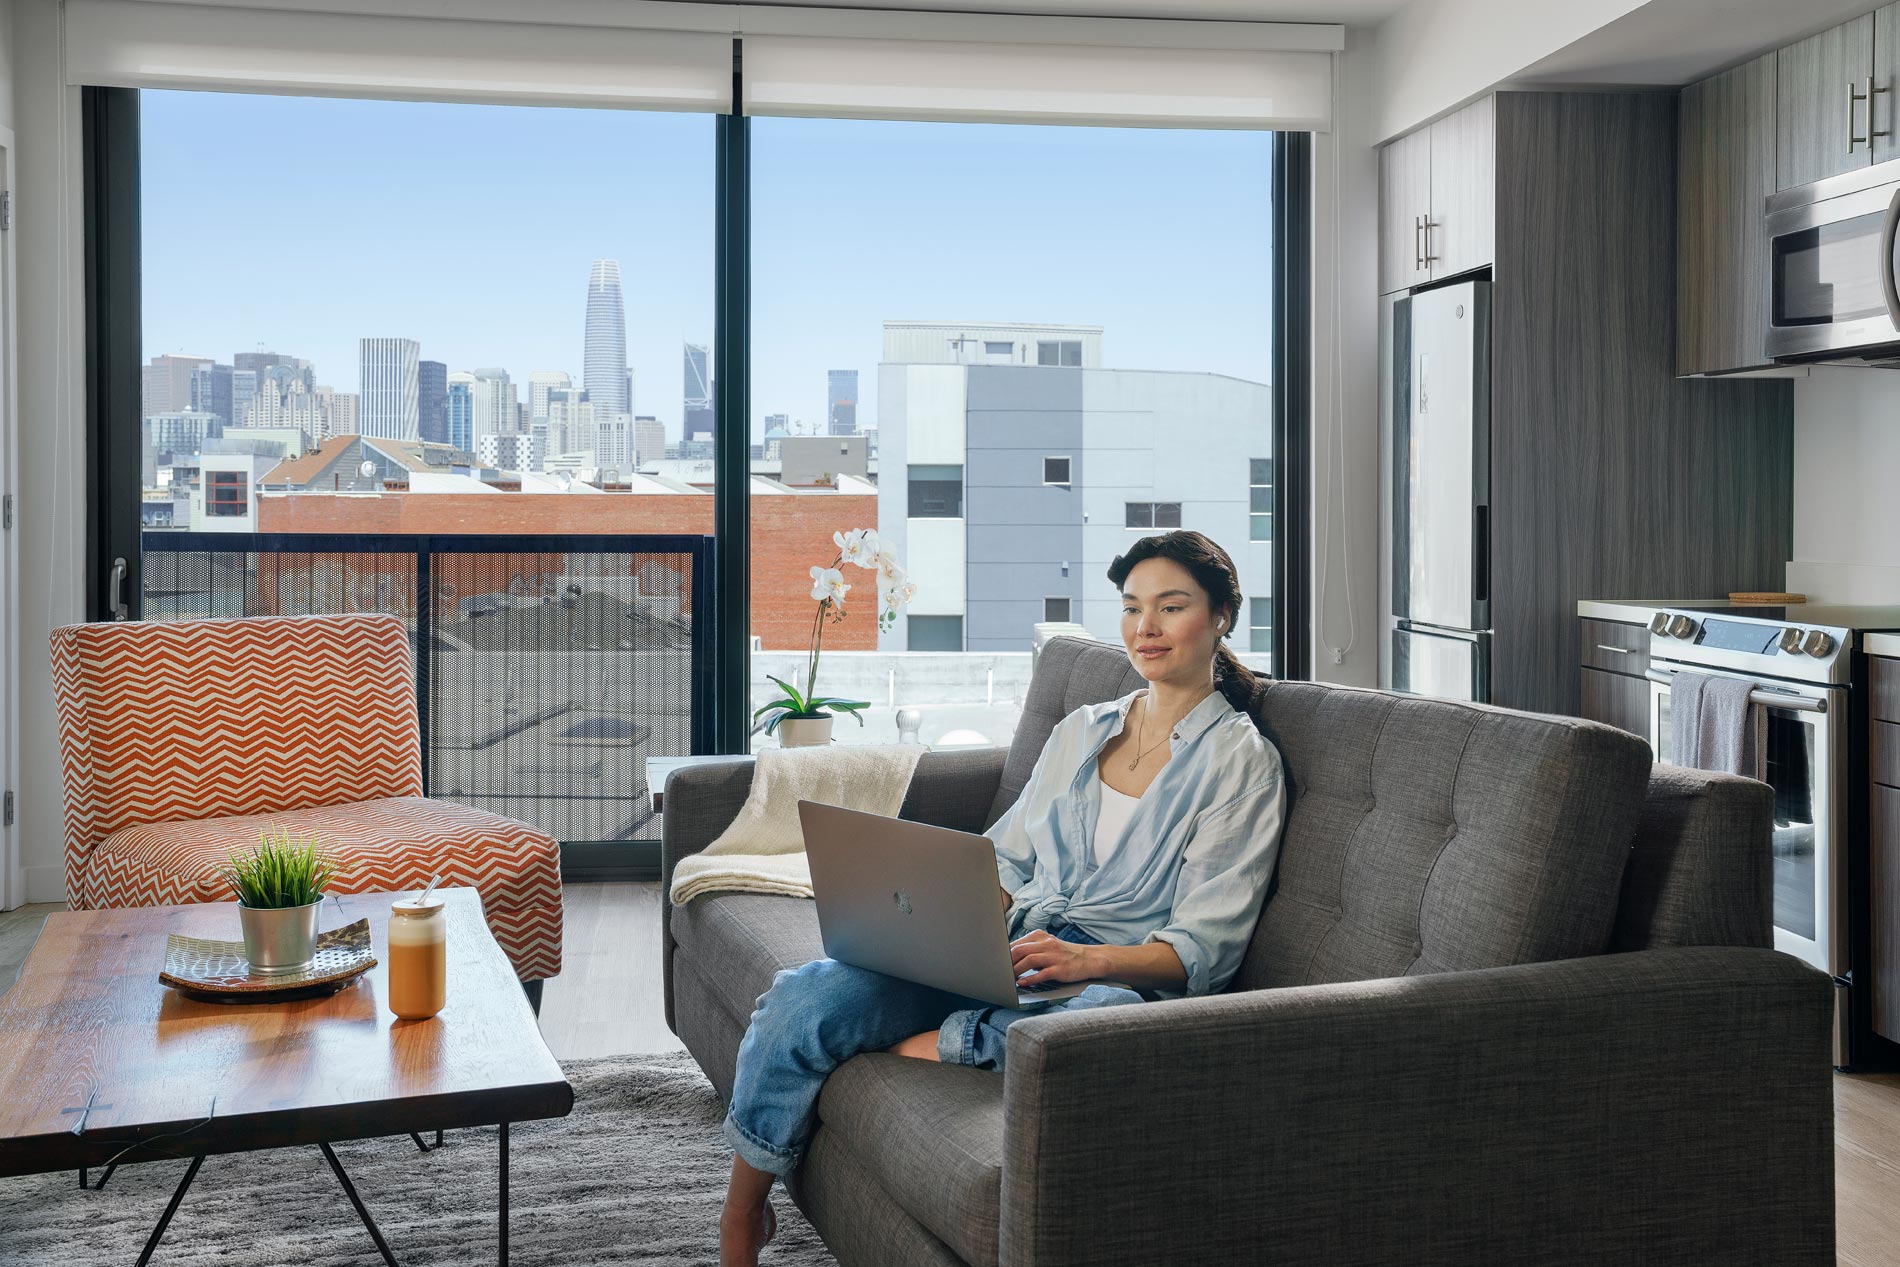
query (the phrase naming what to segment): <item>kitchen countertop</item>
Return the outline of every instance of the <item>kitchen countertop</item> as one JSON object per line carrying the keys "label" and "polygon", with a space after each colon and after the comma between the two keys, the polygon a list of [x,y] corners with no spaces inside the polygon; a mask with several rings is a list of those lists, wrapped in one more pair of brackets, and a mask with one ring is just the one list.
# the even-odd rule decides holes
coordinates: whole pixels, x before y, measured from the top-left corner
{"label": "kitchen countertop", "polygon": [[1888,633],[1871,633],[1864,636],[1863,645],[1867,655],[1900,658],[1900,634]]}

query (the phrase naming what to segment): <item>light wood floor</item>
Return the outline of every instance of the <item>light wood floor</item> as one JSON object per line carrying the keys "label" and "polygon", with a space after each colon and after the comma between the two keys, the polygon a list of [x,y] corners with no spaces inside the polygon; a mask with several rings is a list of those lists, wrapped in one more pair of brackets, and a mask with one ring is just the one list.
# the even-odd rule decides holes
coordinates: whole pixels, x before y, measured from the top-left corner
{"label": "light wood floor", "polygon": [[[563,973],[546,984],[541,1017],[543,1032],[556,1058],[567,1060],[622,1053],[675,1050],[681,1046],[664,1022],[658,930],[660,891],[653,883],[617,883],[568,886]],[[1839,1262],[1845,1267],[1900,1267],[1900,1074],[1836,1075],[1836,1162]],[[0,914],[0,990],[11,985],[47,913],[61,908],[42,904]]]}

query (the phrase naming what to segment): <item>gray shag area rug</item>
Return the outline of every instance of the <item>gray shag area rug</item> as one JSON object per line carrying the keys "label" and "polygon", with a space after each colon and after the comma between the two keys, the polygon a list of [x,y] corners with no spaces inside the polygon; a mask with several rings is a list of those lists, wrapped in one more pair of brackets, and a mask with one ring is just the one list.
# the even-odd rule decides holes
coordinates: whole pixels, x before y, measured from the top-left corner
{"label": "gray shag area rug", "polygon": [[[586,1267],[633,1263],[717,1264],[717,1220],[732,1156],[720,1132],[725,1107],[688,1054],[662,1053],[566,1063],[577,1101],[568,1118],[511,1126],[511,1262],[521,1267]],[[382,1263],[369,1236],[316,1146],[207,1157],[152,1260],[153,1267],[347,1267]],[[497,1261],[497,1137],[492,1129],[449,1132],[442,1150],[422,1155],[406,1135],[345,1143],[335,1149],[402,1267],[477,1267]],[[189,1163],[162,1161],[120,1167],[101,1192],[79,1190],[75,1172],[0,1180],[0,1262],[12,1267],[127,1267],[135,1261]],[[773,1190],[780,1228],[760,1264],[829,1265],[836,1262],[780,1186]]]}

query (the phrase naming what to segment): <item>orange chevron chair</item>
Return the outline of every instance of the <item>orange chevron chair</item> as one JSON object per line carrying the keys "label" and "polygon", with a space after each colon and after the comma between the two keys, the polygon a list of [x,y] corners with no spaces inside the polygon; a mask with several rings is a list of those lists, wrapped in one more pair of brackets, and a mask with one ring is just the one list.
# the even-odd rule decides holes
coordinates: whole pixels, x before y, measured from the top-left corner
{"label": "orange chevron chair", "polygon": [[64,789],[66,895],[74,909],[228,901],[232,894],[215,873],[234,849],[255,845],[266,826],[316,833],[335,853],[343,872],[332,886],[338,892],[396,891],[418,887],[439,870],[445,882],[478,888],[491,930],[525,984],[558,974],[562,963],[562,895],[557,844],[546,834],[519,821],[422,796],[421,746],[410,643],[402,620],[384,614],[84,624],[56,629],[50,637]]}

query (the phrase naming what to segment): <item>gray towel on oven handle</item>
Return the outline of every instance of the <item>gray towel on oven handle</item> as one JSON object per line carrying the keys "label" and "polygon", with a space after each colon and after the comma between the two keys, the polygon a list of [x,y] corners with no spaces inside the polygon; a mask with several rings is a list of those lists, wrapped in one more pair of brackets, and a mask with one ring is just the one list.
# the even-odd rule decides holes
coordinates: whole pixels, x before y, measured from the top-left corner
{"label": "gray towel on oven handle", "polygon": [[1766,781],[1766,711],[1749,700],[1755,686],[1751,681],[1677,671],[1671,682],[1672,745],[1677,764]]}

